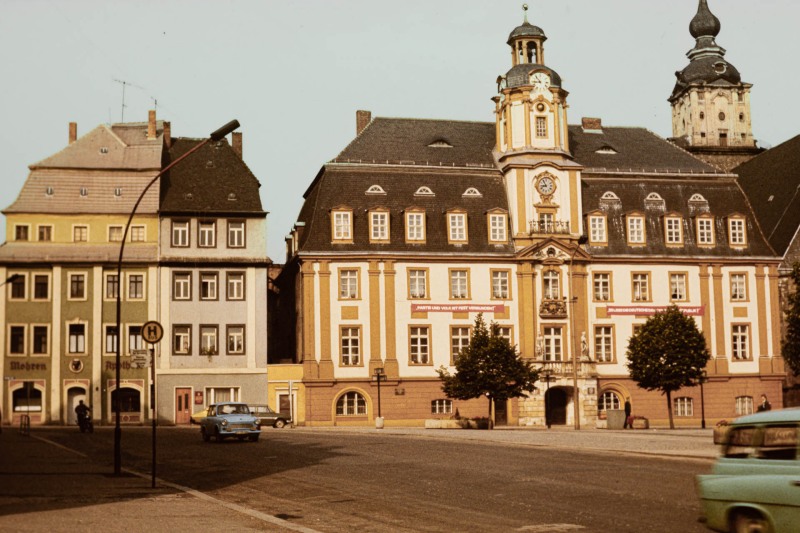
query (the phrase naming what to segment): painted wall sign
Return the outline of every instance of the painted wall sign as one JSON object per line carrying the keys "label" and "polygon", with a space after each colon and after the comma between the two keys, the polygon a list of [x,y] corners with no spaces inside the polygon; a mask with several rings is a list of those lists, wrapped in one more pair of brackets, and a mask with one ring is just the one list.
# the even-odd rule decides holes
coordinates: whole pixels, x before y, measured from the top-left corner
{"label": "painted wall sign", "polygon": [[485,305],[477,304],[412,304],[411,312],[488,312],[501,313],[505,311],[505,306],[502,304],[489,304]]}
{"label": "painted wall sign", "polygon": [[[671,306],[607,306],[606,311],[608,316],[619,315],[630,315],[649,316],[654,315],[658,312],[666,311]],[[679,310],[688,316],[703,316],[706,308],[702,306],[678,306]]]}
{"label": "painted wall sign", "polygon": [[197,405],[202,405],[203,403],[203,392],[201,391],[195,391],[194,398],[194,403]]}
{"label": "painted wall sign", "polygon": [[13,371],[17,370],[20,371],[26,371],[39,370],[46,371],[48,366],[44,363],[39,363],[19,362],[11,361],[10,364],[10,370]]}

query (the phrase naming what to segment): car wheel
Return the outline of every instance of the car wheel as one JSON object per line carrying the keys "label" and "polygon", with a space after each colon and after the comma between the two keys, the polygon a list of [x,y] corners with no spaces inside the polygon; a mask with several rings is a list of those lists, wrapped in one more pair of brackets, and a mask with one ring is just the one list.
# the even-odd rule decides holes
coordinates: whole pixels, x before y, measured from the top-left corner
{"label": "car wheel", "polygon": [[258,442],[259,438],[259,434],[249,435],[249,440],[252,442]]}
{"label": "car wheel", "polygon": [[739,511],[734,514],[731,523],[730,531],[733,533],[771,533],[771,528],[769,523],[761,514],[756,511],[751,511]]}
{"label": "car wheel", "polygon": [[215,428],[215,436],[217,443],[222,443],[224,439],[224,437],[220,432],[218,428]]}
{"label": "car wheel", "polygon": [[274,427],[277,428],[283,428],[285,425],[285,421],[281,419],[277,419],[274,424]]}
{"label": "car wheel", "polygon": [[201,433],[203,441],[208,442],[210,441],[210,436],[206,430],[205,427],[201,427]]}

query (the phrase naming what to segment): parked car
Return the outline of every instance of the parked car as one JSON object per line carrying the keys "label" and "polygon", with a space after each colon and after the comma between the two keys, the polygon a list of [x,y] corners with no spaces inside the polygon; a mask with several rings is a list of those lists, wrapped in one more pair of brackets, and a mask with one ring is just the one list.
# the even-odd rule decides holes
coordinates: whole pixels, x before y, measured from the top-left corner
{"label": "parked car", "polygon": [[271,409],[268,405],[258,404],[250,404],[249,406],[252,414],[258,418],[261,426],[272,426],[276,428],[282,428],[287,424],[292,422],[292,418],[289,412],[277,412]]}
{"label": "parked car", "polygon": [[251,414],[247,404],[236,402],[226,402],[209,405],[206,417],[200,420],[200,429],[203,440],[207,442],[213,437],[219,442],[230,436],[236,437],[240,440],[258,441],[260,434],[260,425],[257,418]]}
{"label": "parked car", "polygon": [[190,420],[190,424],[200,424],[200,421],[208,415],[208,407],[196,412],[191,415]]}
{"label": "parked car", "polygon": [[722,444],[722,454],[713,467],[712,474],[697,476],[697,489],[701,502],[702,515],[701,520],[710,528],[717,531],[782,533],[800,531],[800,457],[798,453],[800,426],[800,408],[763,412],[738,418],[731,424]]}

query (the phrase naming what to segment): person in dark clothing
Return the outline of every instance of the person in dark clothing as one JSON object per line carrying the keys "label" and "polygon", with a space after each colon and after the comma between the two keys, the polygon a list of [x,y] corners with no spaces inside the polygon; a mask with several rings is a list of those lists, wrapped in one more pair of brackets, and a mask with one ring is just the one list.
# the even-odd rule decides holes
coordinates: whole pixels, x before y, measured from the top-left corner
{"label": "person in dark clothing", "polygon": [[761,394],[761,402],[758,407],[757,410],[758,412],[767,411],[771,410],[771,405],[767,398],[765,394]]}
{"label": "person in dark clothing", "polygon": [[624,405],[625,420],[624,424],[623,429],[632,428],[631,406],[630,399],[626,398]]}

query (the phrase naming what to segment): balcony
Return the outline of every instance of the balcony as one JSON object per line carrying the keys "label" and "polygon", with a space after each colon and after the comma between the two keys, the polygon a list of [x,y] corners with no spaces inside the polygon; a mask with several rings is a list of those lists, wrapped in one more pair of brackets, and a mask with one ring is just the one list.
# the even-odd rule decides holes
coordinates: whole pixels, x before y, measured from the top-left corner
{"label": "balcony", "polygon": [[567,318],[568,314],[567,307],[567,301],[560,299],[543,299],[540,305],[539,313],[541,318],[556,319],[560,319]]}
{"label": "balcony", "polygon": [[[539,359],[534,361],[534,365],[538,366],[543,370],[549,370],[554,378],[570,378],[574,376],[573,372],[574,366],[573,361],[546,361]],[[578,362],[578,378],[597,378],[596,363],[593,361],[584,360]]]}
{"label": "balcony", "polygon": [[529,221],[529,234],[534,235],[570,234],[570,225],[568,221]]}

